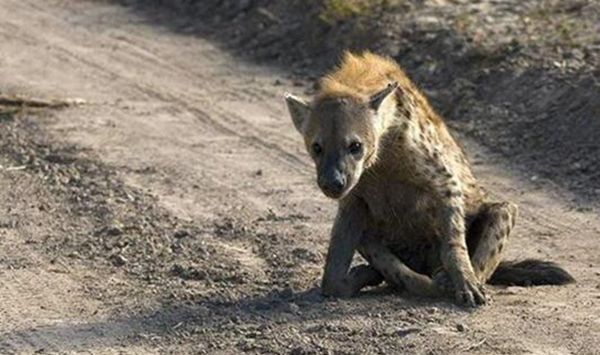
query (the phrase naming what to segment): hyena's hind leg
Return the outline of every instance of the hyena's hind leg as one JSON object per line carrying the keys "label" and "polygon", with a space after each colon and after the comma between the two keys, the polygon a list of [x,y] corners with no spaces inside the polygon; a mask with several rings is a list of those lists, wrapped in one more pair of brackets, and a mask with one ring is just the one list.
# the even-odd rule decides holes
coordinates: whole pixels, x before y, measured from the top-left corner
{"label": "hyena's hind leg", "polygon": [[565,270],[558,265],[552,262],[530,259],[517,262],[511,261],[501,261],[501,252],[507,240],[514,225],[517,213],[516,205],[509,203],[493,203],[486,206],[473,222],[472,227],[469,231],[467,243],[469,248],[471,260],[477,276],[483,282],[498,285],[518,285],[522,286],[541,285],[560,285],[575,282],[574,278]]}
{"label": "hyena's hind leg", "polygon": [[438,288],[431,278],[425,275],[418,273],[413,270],[402,261],[385,245],[381,241],[375,237],[364,237],[361,242],[358,248],[359,253],[377,270],[388,283],[400,289],[405,289],[412,294],[433,297],[442,296],[441,289]]}
{"label": "hyena's hind leg", "polygon": [[515,204],[508,202],[501,202],[499,203],[486,203],[472,222],[468,230],[467,237],[467,244],[471,261],[476,275],[481,283],[485,283],[489,280],[501,261],[501,255],[516,221],[518,208]]}

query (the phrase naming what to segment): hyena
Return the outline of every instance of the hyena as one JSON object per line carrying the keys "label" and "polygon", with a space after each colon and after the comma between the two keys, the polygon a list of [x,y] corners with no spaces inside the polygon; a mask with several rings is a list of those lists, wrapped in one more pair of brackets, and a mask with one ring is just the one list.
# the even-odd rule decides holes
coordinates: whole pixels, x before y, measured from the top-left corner
{"label": "hyena", "polygon": [[[453,295],[458,303],[469,306],[483,305],[486,301],[483,285],[489,283],[525,285],[538,284],[562,284],[574,281],[570,275],[554,263],[532,260],[515,263],[501,262],[501,253],[514,226],[517,215],[517,206],[510,202],[491,201],[474,176],[464,152],[452,136],[444,122],[395,61],[368,52],[361,54],[346,53],[339,67],[321,79],[318,92],[311,102],[286,93],[286,102],[296,129],[303,135],[306,147],[316,166],[318,186],[326,196],[338,200],[338,210],[332,230],[322,282],[322,290],[325,294],[342,297],[352,296],[364,287],[377,285],[384,281],[417,295],[434,296]],[[350,268],[355,251],[359,252],[368,263]]]}

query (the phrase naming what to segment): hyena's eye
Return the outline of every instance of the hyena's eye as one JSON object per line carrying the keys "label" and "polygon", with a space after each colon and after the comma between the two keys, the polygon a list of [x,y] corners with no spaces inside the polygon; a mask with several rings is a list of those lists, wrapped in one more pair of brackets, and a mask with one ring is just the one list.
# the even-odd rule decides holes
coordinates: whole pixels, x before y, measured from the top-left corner
{"label": "hyena's eye", "polygon": [[361,143],[357,141],[355,141],[350,144],[348,148],[349,152],[354,155],[359,155],[362,153],[363,149],[363,147]]}
{"label": "hyena's eye", "polygon": [[315,143],[312,144],[312,150],[314,154],[318,156],[319,155],[322,153],[322,149],[321,145],[315,142]]}

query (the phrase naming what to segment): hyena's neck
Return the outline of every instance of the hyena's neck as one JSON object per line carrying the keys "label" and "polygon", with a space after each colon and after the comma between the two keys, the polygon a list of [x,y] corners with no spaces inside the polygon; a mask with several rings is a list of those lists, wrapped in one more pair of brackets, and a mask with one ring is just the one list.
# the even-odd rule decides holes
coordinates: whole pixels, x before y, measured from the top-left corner
{"label": "hyena's neck", "polygon": [[402,135],[408,145],[428,155],[452,142],[452,139],[444,123],[431,107],[424,97],[418,92],[409,91],[395,97],[396,101],[394,106],[393,127],[403,133]]}
{"label": "hyena's neck", "polygon": [[394,156],[389,161],[402,161],[404,167],[414,170],[418,170],[441,159],[447,159],[443,157],[445,148],[452,144],[451,138],[444,124],[441,120],[419,94],[411,91],[405,91],[386,102],[380,114],[382,124],[380,128],[378,158],[386,160],[385,156]]}

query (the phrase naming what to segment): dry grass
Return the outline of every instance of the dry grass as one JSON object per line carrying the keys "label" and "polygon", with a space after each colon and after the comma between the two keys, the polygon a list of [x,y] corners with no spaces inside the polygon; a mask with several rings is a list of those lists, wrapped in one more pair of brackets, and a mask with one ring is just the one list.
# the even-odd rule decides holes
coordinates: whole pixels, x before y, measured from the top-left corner
{"label": "dry grass", "polygon": [[332,24],[352,18],[371,15],[375,9],[393,9],[405,3],[405,0],[322,0],[322,10],[319,16],[319,18],[327,23]]}
{"label": "dry grass", "polygon": [[372,8],[379,1],[361,0],[325,0],[323,4],[323,9],[320,15],[320,19],[328,23],[333,23],[369,13]]}

